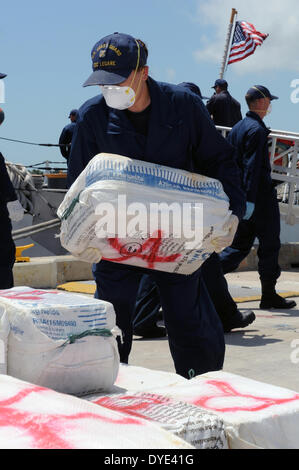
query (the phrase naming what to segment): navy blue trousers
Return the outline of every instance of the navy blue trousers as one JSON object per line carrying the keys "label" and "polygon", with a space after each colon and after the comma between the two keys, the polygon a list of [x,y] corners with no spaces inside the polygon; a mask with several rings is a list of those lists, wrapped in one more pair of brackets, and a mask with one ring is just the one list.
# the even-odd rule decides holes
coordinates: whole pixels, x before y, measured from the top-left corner
{"label": "navy blue trousers", "polygon": [[222,369],[224,360],[225,348],[224,335],[222,326],[199,270],[189,276],[140,269],[105,261],[102,261],[93,267],[93,272],[97,287],[95,297],[113,303],[116,315],[116,322],[123,334],[123,343],[118,339],[118,344],[121,362],[128,363],[129,355],[131,350],[133,333],[133,320],[135,309],[136,298],[142,274],[150,274],[157,286],[163,311],[165,325],[167,329],[170,350],[174,363],[176,372],[186,378],[190,378],[208,372]]}
{"label": "navy blue trousers", "polygon": [[257,251],[258,259],[258,270],[261,281],[275,281],[279,278],[281,271],[278,260],[280,248],[280,215],[276,192],[274,189],[272,195],[266,195],[262,200],[257,203],[252,217],[248,220],[242,220],[239,224],[236,234],[231,246],[222,251],[219,255],[224,273],[233,272],[247,256],[254,244],[256,237],[259,243]]}
{"label": "navy blue trousers", "polygon": [[157,286],[153,279],[150,275],[143,275],[140,281],[135,307],[135,311],[133,319],[133,325],[134,331],[138,331],[138,327],[142,331],[148,330],[155,326],[160,316],[159,313],[161,306],[159,291]]}
{"label": "navy blue trousers", "polygon": [[[204,262],[201,268],[201,274],[211,299],[222,324],[228,323],[232,315],[238,311],[237,306],[230,294],[227,282],[223,274],[220,260],[218,254],[214,253]],[[135,312],[133,322],[134,330],[138,335],[138,329],[142,335],[142,331],[150,330],[156,324],[160,317],[159,312],[161,305],[159,292],[156,284],[151,275],[143,275],[141,279],[137,296],[135,308]]]}

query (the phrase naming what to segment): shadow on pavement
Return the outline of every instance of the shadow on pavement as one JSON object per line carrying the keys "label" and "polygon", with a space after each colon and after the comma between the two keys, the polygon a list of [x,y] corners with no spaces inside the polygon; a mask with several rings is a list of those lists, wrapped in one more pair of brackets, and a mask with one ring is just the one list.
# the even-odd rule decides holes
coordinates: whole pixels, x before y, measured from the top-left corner
{"label": "shadow on pavement", "polygon": [[275,343],[282,342],[283,340],[276,338],[272,338],[266,335],[262,334],[257,330],[239,330],[235,329],[237,330],[225,334],[225,343],[228,345],[240,346],[249,347],[259,347]]}

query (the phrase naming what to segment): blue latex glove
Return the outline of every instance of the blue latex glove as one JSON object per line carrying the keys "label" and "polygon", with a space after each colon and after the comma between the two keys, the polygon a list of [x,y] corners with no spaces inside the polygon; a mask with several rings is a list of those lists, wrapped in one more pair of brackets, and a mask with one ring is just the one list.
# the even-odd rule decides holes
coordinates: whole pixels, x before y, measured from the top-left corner
{"label": "blue latex glove", "polygon": [[246,212],[243,218],[243,220],[249,220],[251,217],[253,213],[255,208],[255,204],[251,202],[246,202]]}

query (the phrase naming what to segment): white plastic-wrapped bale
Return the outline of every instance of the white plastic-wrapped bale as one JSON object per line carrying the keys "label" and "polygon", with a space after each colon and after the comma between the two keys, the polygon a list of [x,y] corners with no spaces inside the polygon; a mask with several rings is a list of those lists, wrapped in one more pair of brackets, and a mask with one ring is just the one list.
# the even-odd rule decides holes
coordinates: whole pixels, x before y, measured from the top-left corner
{"label": "white plastic-wrapped bale", "polygon": [[[159,418],[159,425],[164,427],[166,423],[173,426],[172,432],[178,432],[179,426],[183,425],[185,431],[193,427],[191,434],[183,434],[186,440],[199,448],[215,444],[220,448],[225,446],[224,434],[230,449],[299,449],[299,392],[275,386],[223,371],[210,372],[188,380],[173,373],[120,364],[119,374],[115,383],[115,393],[105,398],[102,394],[97,396],[86,397],[96,403],[109,407],[114,402],[113,410],[120,410],[129,414],[134,410],[135,415],[142,415],[147,419]],[[176,402],[179,407],[187,404],[197,408],[202,415],[195,428],[193,419],[196,415],[189,408],[190,414],[184,413],[177,414],[174,420],[171,412],[163,416],[163,423],[160,419],[162,408],[156,408],[161,404],[167,403],[172,404]],[[143,402],[134,408],[132,404],[133,400],[139,400]],[[117,393],[121,390],[121,400]]]}
{"label": "white plastic-wrapped bale", "polygon": [[193,447],[188,443],[170,432],[147,420],[136,416],[129,417],[122,412],[92,403],[77,397],[59,393],[52,390],[24,382],[12,377],[0,375],[0,408],[1,412],[0,431],[0,449],[62,449],[66,450],[75,449],[111,449],[109,460],[113,463],[113,455],[118,459],[126,459],[123,463],[128,463],[128,457],[122,457],[118,458],[115,449],[154,449],[156,453],[158,449],[188,449],[192,451]]}
{"label": "white plastic-wrapped bale", "polygon": [[111,154],[99,154],[93,158],[71,187],[58,209],[57,214],[62,220],[60,238],[62,246],[77,257],[87,249],[98,249],[103,259],[119,263],[127,264],[156,270],[188,275],[197,270],[215,249],[214,239],[228,235],[228,231],[225,226],[231,215],[228,198],[224,191],[221,183],[217,180],[189,172]]}
{"label": "white plastic-wrapped bale", "polygon": [[2,367],[4,373],[23,380],[61,392],[78,395],[89,393],[94,390],[107,391],[112,387],[117,376],[119,365],[119,357],[116,339],[114,335],[118,332],[115,322],[115,313],[112,304],[86,296],[67,293],[55,290],[39,290],[23,286],[0,291],[0,306],[3,313],[0,320],[0,336],[5,355]]}

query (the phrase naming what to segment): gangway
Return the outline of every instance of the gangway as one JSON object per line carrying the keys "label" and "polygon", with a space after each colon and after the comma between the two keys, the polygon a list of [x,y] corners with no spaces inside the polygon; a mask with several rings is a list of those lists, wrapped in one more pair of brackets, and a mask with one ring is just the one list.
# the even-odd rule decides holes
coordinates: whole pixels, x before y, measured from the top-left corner
{"label": "gangway", "polygon": [[[277,130],[271,130],[269,137],[269,155],[272,171],[272,179],[278,182],[276,187],[278,196],[281,218],[288,225],[294,226],[299,223],[299,133]],[[230,127],[216,126],[225,138],[231,129]]]}

